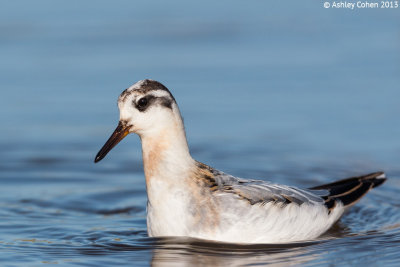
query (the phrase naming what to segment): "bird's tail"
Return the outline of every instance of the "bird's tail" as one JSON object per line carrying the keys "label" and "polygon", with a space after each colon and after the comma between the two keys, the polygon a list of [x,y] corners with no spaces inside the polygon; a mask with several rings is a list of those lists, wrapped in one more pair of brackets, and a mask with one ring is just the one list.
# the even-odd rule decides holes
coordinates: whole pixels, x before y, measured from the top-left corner
{"label": "bird's tail", "polygon": [[329,210],[334,208],[338,200],[342,202],[345,207],[349,207],[353,205],[357,202],[371,189],[376,187],[380,185],[386,181],[386,177],[384,172],[377,172],[355,177],[353,177],[341,180],[335,182],[314,187],[309,189],[314,190],[326,190],[330,193],[325,196],[321,196],[325,199],[325,204]]}

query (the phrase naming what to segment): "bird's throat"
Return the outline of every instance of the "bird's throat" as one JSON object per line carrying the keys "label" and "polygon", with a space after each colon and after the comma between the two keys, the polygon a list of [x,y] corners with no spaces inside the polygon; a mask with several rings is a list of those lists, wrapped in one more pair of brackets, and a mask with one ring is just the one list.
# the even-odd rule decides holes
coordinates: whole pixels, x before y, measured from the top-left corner
{"label": "bird's throat", "polygon": [[144,169],[147,185],[149,185],[149,179],[161,179],[172,178],[185,169],[189,169],[194,162],[190,155],[185,134],[183,129],[169,128],[150,136],[141,136]]}

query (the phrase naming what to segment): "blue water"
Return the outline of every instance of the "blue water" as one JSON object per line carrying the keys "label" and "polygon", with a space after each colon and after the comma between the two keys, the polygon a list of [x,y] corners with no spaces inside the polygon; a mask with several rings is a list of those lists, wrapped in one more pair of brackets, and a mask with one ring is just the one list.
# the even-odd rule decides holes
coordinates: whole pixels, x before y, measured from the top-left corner
{"label": "blue water", "polygon": [[[3,1],[0,10],[0,123],[0,261],[2,266],[39,266],[49,264],[72,266],[129,265],[179,266],[184,265],[234,266],[271,264],[282,265],[398,265],[400,244],[400,120],[400,30],[399,9],[344,10],[324,9],[318,1],[253,2],[211,1],[194,2],[180,1],[157,2],[133,1]],[[304,187],[378,170],[385,170],[389,178],[388,182],[372,191],[321,238],[297,244],[240,246],[187,239],[154,239],[147,236],[145,220],[146,197],[139,138],[131,135],[122,142],[99,164],[93,165],[93,158],[116,126],[118,119],[117,98],[120,92],[136,81],[145,78],[155,79],[165,84],[175,96],[183,114],[192,155],[198,160],[237,176],[262,179]]]}

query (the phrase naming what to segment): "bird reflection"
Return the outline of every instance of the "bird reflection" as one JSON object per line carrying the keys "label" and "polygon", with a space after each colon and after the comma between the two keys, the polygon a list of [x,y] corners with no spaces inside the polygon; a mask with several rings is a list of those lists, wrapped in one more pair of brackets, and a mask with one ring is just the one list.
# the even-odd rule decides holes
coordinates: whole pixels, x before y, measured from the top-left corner
{"label": "bird reflection", "polygon": [[236,245],[214,242],[209,242],[197,240],[187,240],[184,242],[178,239],[174,240],[168,238],[168,241],[164,240],[160,242],[156,249],[153,250],[153,254],[151,266],[157,267],[172,266],[228,266],[261,265],[268,264],[274,266],[287,266],[289,258],[292,264],[296,265],[300,265],[316,259],[318,256],[311,253],[309,247],[318,244],[322,241],[287,244],[269,245]]}

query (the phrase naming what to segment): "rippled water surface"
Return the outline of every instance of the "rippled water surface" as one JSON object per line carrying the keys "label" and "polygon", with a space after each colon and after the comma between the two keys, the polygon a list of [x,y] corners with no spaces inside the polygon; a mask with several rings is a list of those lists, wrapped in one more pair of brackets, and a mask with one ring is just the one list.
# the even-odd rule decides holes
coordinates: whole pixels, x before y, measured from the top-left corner
{"label": "rippled water surface", "polygon": [[[0,261],[2,266],[39,266],[49,264],[73,266],[131,265],[178,266],[195,265],[226,266],[283,265],[398,265],[400,260],[400,141],[399,10],[327,10],[314,1],[278,3],[208,1],[190,4],[184,1],[150,3],[133,1],[86,1],[80,2],[28,1],[6,1],[0,10],[1,98],[0,169]],[[148,238],[146,230],[146,197],[139,138],[132,135],[122,142],[99,164],[93,164],[94,157],[117,124],[118,112],[115,104],[119,93],[134,82],[144,78],[154,78],[169,87],[179,103],[184,118],[193,158],[237,176],[262,179],[303,187],[384,169],[389,179],[384,185],[373,190],[355,206],[328,232],[316,240],[284,245],[237,245],[178,238]]]}

